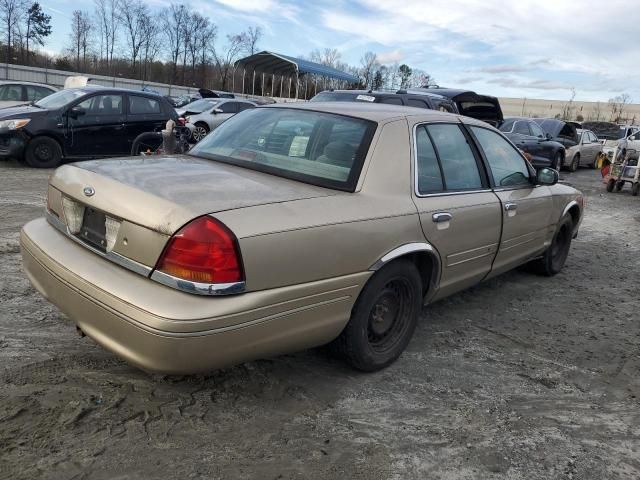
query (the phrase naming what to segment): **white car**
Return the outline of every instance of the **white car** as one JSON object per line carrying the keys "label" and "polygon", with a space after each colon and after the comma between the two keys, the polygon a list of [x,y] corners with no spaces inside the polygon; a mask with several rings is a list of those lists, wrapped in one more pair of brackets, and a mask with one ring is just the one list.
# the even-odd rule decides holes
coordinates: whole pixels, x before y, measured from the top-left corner
{"label": "white car", "polygon": [[237,99],[207,99],[211,105],[200,113],[186,116],[187,126],[191,132],[191,138],[194,142],[198,142],[227,119],[241,111],[257,107],[255,102]]}
{"label": "white car", "polygon": [[603,143],[603,147],[602,151],[610,161],[619,161],[626,155],[628,144],[628,139],[638,132],[638,128],[630,125],[618,125],[608,122],[583,122],[583,128],[593,131]]}
{"label": "white car", "polygon": [[17,81],[0,81],[0,108],[11,107],[37,101],[59,90],[49,85],[29,82]]}
{"label": "white car", "polygon": [[602,152],[603,144],[592,131],[584,129],[576,129],[578,136],[578,143],[574,146],[568,147],[566,151],[566,158],[565,165],[568,165],[570,171],[576,171],[579,166],[589,166],[596,169],[598,155]]}

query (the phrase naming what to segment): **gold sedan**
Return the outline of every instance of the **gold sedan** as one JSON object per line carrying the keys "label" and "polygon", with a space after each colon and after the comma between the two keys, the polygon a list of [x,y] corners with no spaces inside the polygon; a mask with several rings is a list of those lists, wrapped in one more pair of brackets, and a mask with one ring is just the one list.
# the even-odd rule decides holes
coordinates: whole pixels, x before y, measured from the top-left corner
{"label": "gold sedan", "polygon": [[191,373],[330,343],[335,351],[357,369],[371,371],[385,367],[398,358],[410,340],[423,305],[526,263],[543,274],[553,275],[562,269],[584,213],[581,193],[558,182],[558,172],[545,168],[535,171],[516,148],[497,130],[480,121],[440,112],[378,104],[312,103],[263,107],[239,113],[214,131],[187,155],[93,161],[63,165],[50,178],[46,217],[26,224],[20,234],[24,267],[33,285],[95,341],[142,369],[166,373]]}

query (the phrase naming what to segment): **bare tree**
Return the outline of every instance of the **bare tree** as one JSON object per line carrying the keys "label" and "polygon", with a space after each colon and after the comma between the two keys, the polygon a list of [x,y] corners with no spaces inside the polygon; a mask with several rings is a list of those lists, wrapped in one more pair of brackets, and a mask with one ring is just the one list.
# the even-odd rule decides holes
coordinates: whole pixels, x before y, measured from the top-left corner
{"label": "bare tree", "polygon": [[172,64],[171,82],[174,83],[177,81],[177,66],[180,55],[184,47],[184,28],[189,12],[184,4],[172,4],[162,12],[162,23],[164,28],[166,39],[169,45],[170,51],[170,57]]}
{"label": "bare tree", "polygon": [[246,35],[244,32],[236,35],[227,35],[227,42],[224,48],[220,50],[214,48],[213,53],[214,59],[216,63],[216,69],[218,70],[221,80],[223,90],[226,90],[229,78],[234,66],[234,64],[243,50],[246,44]]}
{"label": "bare tree", "polygon": [[261,38],[263,34],[261,27],[257,26],[258,27],[249,27],[244,36],[244,48],[245,52],[249,55],[254,55],[257,51],[257,45]]}
{"label": "bare tree", "polygon": [[0,0],[0,21],[5,40],[6,56],[6,62],[10,64],[11,58],[11,51],[14,39],[14,35],[19,24],[27,13],[28,4],[26,0]]}
{"label": "bare tree", "polygon": [[371,88],[373,81],[374,73],[378,65],[377,55],[373,52],[368,51],[364,55],[360,61],[362,67],[361,70],[361,77],[365,88]]}
{"label": "bare tree", "polygon": [[141,49],[144,42],[143,32],[146,23],[152,22],[148,7],[140,0],[119,0],[118,4],[118,19],[125,32],[128,50],[128,55],[131,62],[134,77],[136,73],[136,62],[139,58]]}
{"label": "bare tree", "polygon": [[206,80],[207,66],[209,63],[209,57],[213,52],[213,48],[215,44],[215,40],[217,35],[217,27],[210,22],[208,18],[204,18],[204,20],[197,32],[193,43],[196,48],[197,54],[199,58],[201,70],[201,74],[200,81],[203,86],[206,86]]}
{"label": "bare tree", "polygon": [[608,105],[611,111],[610,120],[612,122],[618,123],[624,120],[626,120],[623,116],[626,106],[631,102],[631,98],[628,94],[624,93],[620,95],[610,99],[609,98]]}
{"label": "bare tree", "polygon": [[142,25],[141,36],[142,40],[141,49],[141,73],[142,79],[146,81],[148,78],[149,64],[153,63],[160,52],[161,47],[160,26],[155,22],[149,20]]}
{"label": "bare tree", "polygon": [[95,14],[100,28],[101,40],[101,54],[106,62],[107,71],[109,74],[113,58],[117,34],[119,25],[118,20],[118,13],[117,0],[94,0],[95,8]]}
{"label": "bare tree", "polygon": [[76,70],[81,71],[81,57],[82,59],[82,69],[86,68],[86,62],[87,52],[90,44],[91,21],[87,11],[75,10],[72,14],[72,27],[70,35],[71,46],[69,50],[72,52],[76,59]]}

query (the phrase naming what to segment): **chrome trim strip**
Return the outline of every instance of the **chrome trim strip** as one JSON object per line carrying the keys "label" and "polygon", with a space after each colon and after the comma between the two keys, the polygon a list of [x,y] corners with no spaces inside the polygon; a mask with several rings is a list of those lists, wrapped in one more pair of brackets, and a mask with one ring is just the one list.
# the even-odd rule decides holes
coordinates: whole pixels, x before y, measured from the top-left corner
{"label": "chrome trim strip", "polygon": [[244,281],[239,282],[227,283],[213,284],[193,282],[178,278],[157,270],[155,270],[150,278],[164,285],[192,294],[215,296],[228,295],[242,293],[246,290],[246,285]]}
{"label": "chrome trim strip", "polygon": [[152,268],[135,261],[129,258],[112,251],[110,252],[102,252],[81,241],[81,240],[69,232],[66,224],[61,219],[48,211],[47,212],[46,217],[49,224],[55,228],[61,233],[83,247],[104,258],[118,265],[135,273],[148,277],[152,270]]}

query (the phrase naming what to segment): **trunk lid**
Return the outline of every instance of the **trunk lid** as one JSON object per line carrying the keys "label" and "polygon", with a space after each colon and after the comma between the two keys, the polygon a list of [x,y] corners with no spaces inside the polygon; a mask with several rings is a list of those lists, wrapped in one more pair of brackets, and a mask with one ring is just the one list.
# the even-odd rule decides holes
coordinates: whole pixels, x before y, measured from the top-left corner
{"label": "trunk lid", "polygon": [[64,195],[95,209],[162,234],[171,235],[192,219],[207,214],[259,205],[284,202],[339,194],[340,192],[210,160],[184,155],[176,156],[130,158],[81,162],[60,167],[51,178],[50,184]]}

